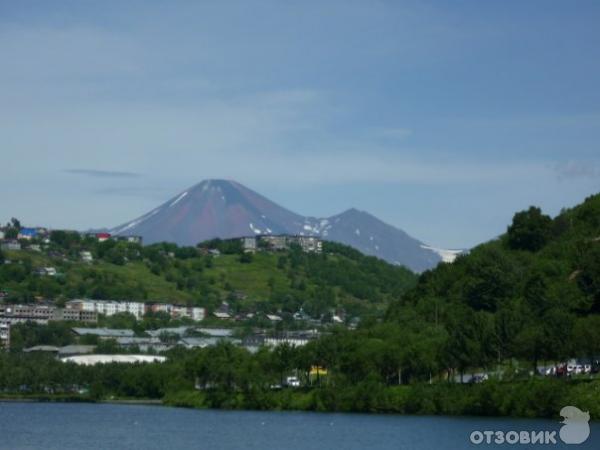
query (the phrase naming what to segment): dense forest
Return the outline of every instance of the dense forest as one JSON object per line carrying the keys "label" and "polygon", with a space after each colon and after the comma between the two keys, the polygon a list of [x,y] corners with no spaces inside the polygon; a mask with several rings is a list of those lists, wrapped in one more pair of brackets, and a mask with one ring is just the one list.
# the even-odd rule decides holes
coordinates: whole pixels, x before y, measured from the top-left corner
{"label": "dense forest", "polygon": [[512,358],[528,359],[534,366],[544,360],[557,360],[577,356],[593,359],[600,356],[600,194],[586,199],[584,203],[572,209],[562,211],[556,218],[552,219],[534,207],[516,214],[506,233],[497,239],[472,249],[469,255],[459,257],[453,264],[443,264],[421,276],[416,287],[390,308],[387,319],[390,323],[414,323],[411,315],[415,315],[444,335],[440,350],[440,364],[461,370],[471,366],[487,367]]}

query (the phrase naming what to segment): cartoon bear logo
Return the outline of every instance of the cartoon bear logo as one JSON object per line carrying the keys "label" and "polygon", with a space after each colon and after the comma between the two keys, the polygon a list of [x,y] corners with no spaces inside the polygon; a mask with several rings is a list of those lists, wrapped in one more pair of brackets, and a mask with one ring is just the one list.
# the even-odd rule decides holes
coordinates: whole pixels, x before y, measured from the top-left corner
{"label": "cartoon bear logo", "polygon": [[563,424],[559,434],[562,441],[567,444],[580,444],[586,441],[590,434],[590,428],[588,423],[590,419],[589,412],[584,412],[573,406],[566,406],[561,409],[560,414],[564,419],[561,423]]}

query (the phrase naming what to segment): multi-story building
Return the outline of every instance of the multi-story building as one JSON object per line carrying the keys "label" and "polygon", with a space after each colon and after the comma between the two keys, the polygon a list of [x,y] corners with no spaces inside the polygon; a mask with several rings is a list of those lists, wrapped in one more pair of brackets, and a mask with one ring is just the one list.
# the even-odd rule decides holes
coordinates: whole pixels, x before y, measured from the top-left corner
{"label": "multi-story building", "polygon": [[72,321],[92,323],[97,323],[97,313],[94,311],[86,311],[70,308],[57,308],[52,319],[56,321]]}
{"label": "multi-story building", "polygon": [[0,349],[10,349],[10,331],[11,323],[5,319],[0,318]]}
{"label": "multi-story building", "polygon": [[97,322],[97,314],[94,312],[83,311],[67,308],[58,308],[53,305],[22,304],[12,305],[3,303],[0,307],[0,317],[13,324],[18,323],[31,322],[35,322],[39,324],[46,324],[50,321],[70,321],[93,322]]}
{"label": "multi-story building", "polygon": [[170,315],[174,318],[182,317],[186,317],[196,321],[200,321],[204,319],[206,312],[205,308],[181,306],[163,303],[156,303],[146,304],[139,302],[104,300],[97,300],[80,299],[67,302],[67,308],[78,311],[87,312],[93,312],[97,314],[103,314],[107,316],[111,316],[120,313],[131,313],[136,319],[141,320],[146,312],[164,312]]}
{"label": "multi-story building", "polygon": [[81,251],[80,254],[81,260],[84,262],[92,262],[93,260],[93,256],[90,251]]}
{"label": "multi-story building", "polygon": [[112,236],[112,240],[138,244],[141,245],[143,240],[142,236],[132,235],[127,235],[123,236]]}
{"label": "multi-story building", "polygon": [[172,317],[177,318],[181,318],[183,317],[191,319],[195,321],[201,321],[205,318],[206,312],[205,308],[199,307],[192,307],[173,305],[171,312]]}
{"label": "multi-story building", "polygon": [[84,299],[80,300],[74,300],[67,302],[67,308],[87,312],[94,312],[97,314],[102,314],[107,316],[111,316],[120,313],[129,313],[135,316],[138,320],[143,318],[145,311],[145,307],[143,303],[139,302],[122,302],[111,300],[93,300]]}
{"label": "multi-story building", "polygon": [[17,323],[31,321],[42,324],[46,324],[50,320],[52,320],[56,307],[49,305],[21,304],[4,304],[0,306],[0,317],[1,317],[7,320],[11,323]]}
{"label": "multi-story building", "polygon": [[173,305],[171,304],[159,303],[149,303],[145,305],[146,309],[145,310],[146,312],[157,313],[162,312],[171,315],[173,307]]}
{"label": "multi-story building", "polygon": [[312,236],[297,236],[293,238],[296,242],[301,247],[304,252],[311,253],[322,253],[322,240],[316,237]]}
{"label": "multi-story building", "polygon": [[319,237],[313,236],[307,236],[297,235],[293,236],[287,235],[261,235],[259,236],[242,237],[242,247],[244,251],[253,252],[257,250],[257,248],[265,248],[269,250],[276,251],[288,249],[292,245],[299,245],[304,252],[309,253],[322,253],[322,241]]}
{"label": "multi-story building", "polygon": [[288,236],[280,235],[266,235],[260,237],[260,243],[265,246],[270,250],[276,251],[283,250],[288,248]]}
{"label": "multi-story building", "polygon": [[14,240],[9,240],[2,242],[0,245],[0,249],[6,251],[16,251],[21,250],[21,245],[18,241]]}
{"label": "multi-story building", "polygon": [[250,237],[245,237],[241,238],[242,246],[243,251],[246,252],[253,253],[256,251],[257,247],[257,241],[256,237],[252,236]]}

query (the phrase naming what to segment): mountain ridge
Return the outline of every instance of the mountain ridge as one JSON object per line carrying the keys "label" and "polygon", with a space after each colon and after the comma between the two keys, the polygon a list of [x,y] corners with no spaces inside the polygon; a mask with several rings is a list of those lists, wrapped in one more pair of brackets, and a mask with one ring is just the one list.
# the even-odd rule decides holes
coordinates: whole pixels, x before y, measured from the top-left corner
{"label": "mountain ridge", "polygon": [[391,263],[406,266],[417,273],[434,267],[445,258],[440,252],[447,251],[428,246],[404,231],[386,223],[367,212],[352,207],[338,214],[323,218],[300,215],[276,203],[255,191],[233,180],[209,179],[196,184],[172,197],[157,207],[137,218],[108,230],[114,235],[141,235],[147,244],[163,241],[172,242],[182,245],[195,245],[200,242],[215,238],[225,239],[264,234],[279,234],[312,235],[351,246],[368,255],[376,256]]}

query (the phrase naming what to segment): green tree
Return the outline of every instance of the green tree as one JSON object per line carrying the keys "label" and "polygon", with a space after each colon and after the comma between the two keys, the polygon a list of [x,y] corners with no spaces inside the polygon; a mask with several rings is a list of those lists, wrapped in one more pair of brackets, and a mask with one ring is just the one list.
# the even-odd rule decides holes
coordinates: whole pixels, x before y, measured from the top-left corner
{"label": "green tree", "polygon": [[512,223],[508,228],[507,233],[509,247],[513,249],[519,250],[538,251],[547,243],[552,233],[553,222],[549,216],[543,214],[540,208],[531,206],[528,210],[519,212],[514,215]]}

